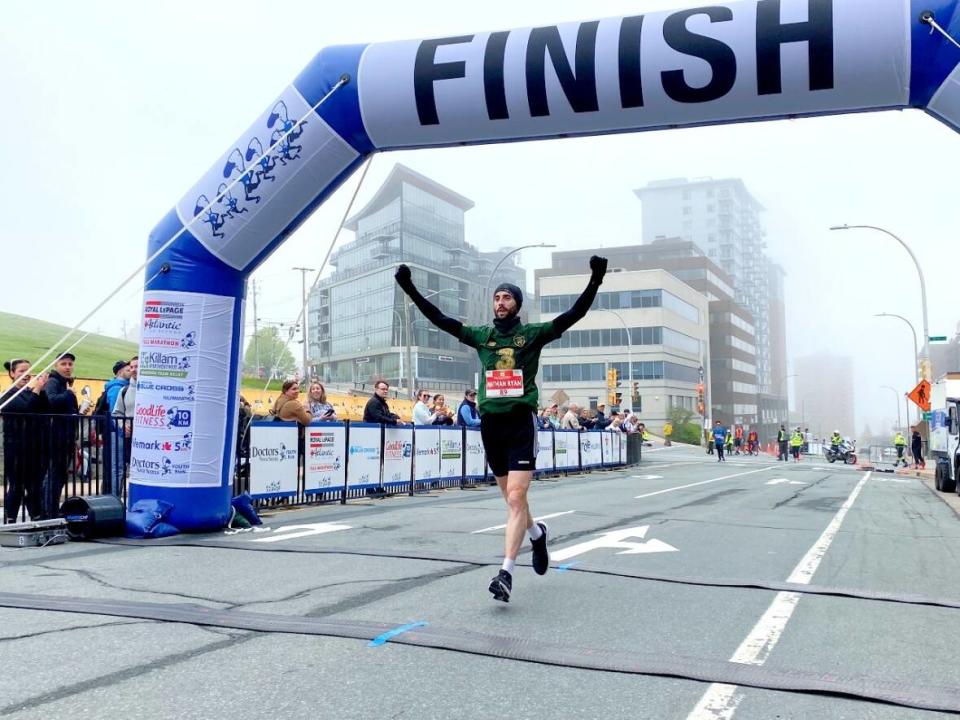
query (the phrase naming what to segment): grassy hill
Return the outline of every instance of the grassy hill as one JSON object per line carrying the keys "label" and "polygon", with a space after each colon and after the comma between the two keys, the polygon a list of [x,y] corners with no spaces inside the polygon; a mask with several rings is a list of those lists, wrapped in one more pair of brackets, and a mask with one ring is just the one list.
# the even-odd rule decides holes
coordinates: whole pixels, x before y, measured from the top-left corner
{"label": "grassy hill", "polygon": [[[65,334],[69,328],[23,316],[0,312],[0,361],[5,361],[18,357],[35,360]],[[112,377],[112,366],[117,359],[129,359],[139,350],[135,343],[100,335],[90,334],[71,351],[77,356],[74,373],[76,377],[106,379]],[[82,334],[72,336],[59,350],[65,349]],[[43,362],[50,362],[52,356]]]}

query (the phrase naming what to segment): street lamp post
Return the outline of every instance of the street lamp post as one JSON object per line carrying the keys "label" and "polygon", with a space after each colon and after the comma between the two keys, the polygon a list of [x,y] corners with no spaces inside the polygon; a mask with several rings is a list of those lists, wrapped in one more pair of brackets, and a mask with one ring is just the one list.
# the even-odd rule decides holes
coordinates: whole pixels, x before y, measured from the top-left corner
{"label": "street lamp post", "polygon": [[615,315],[623,326],[626,333],[627,341],[628,369],[628,387],[630,399],[628,403],[628,412],[632,412],[632,389],[633,387],[632,382],[633,378],[632,369],[632,340],[630,330],[626,323],[620,314],[613,310],[607,309],[600,309],[600,312],[606,312]]}
{"label": "street lamp post", "polygon": [[805,402],[807,398],[812,396],[817,393],[805,393],[801,400],[801,424],[806,430],[805,411]]}
{"label": "street lamp post", "polygon": [[553,248],[558,247],[554,244],[540,243],[521,246],[514,249],[505,254],[498,262],[491,272],[487,279],[485,287],[483,302],[485,302],[489,299],[490,287],[490,283],[492,279],[505,260],[509,257],[522,250],[532,248]]}
{"label": "street lamp post", "polygon": [[[914,353],[916,381],[919,385],[921,378],[921,373],[919,363],[919,355],[916,330],[911,322],[901,315],[889,313],[878,313],[873,317],[890,317],[899,319],[906,323],[912,332],[914,345]],[[917,423],[921,422],[920,408],[917,406]]]}
{"label": "street lamp post", "polygon": [[[405,302],[404,307],[406,343],[407,369],[407,389],[411,396],[414,391],[414,378],[412,354],[412,347],[410,309],[415,304],[412,302]],[[443,292],[452,291],[458,291],[457,288],[443,288],[429,292],[423,297],[427,299]]]}
{"label": "street lamp post", "polygon": [[308,365],[308,344],[307,321],[307,308],[306,273],[316,271],[312,268],[302,267],[295,267],[291,269],[301,272],[302,289],[301,298],[302,306],[301,313],[303,350],[302,348],[303,371],[303,380],[309,380],[310,375]]}
{"label": "street lamp post", "polygon": [[926,288],[924,276],[919,262],[910,247],[899,237],[888,230],[877,226],[867,225],[846,225],[834,226],[829,230],[870,229],[884,233],[897,241],[907,251],[914,263],[918,273],[921,290],[923,333],[924,340],[922,354],[922,358],[920,363],[922,379],[932,380],[928,376],[930,372],[929,347],[929,331]]}
{"label": "street lamp post", "polygon": [[891,390],[895,394],[895,398],[897,410],[897,426],[898,430],[902,428],[900,412],[900,404],[899,406],[900,392],[892,387],[884,384],[881,388]]}

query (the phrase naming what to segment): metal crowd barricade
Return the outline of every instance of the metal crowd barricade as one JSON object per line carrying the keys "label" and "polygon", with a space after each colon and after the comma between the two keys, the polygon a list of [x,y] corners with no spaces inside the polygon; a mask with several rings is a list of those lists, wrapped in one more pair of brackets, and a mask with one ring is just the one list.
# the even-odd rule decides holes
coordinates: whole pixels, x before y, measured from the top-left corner
{"label": "metal crowd barricade", "polygon": [[[440,426],[387,426],[358,422],[318,422],[304,427],[294,423],[256,420],[250,424],[247,457],[238,456],[235,492],[248,492],[259,505],[291,505],[348,500],[364,497],[409,494],[443,488],[468,487],[478,482],[494,482],[487,467],[478,429]],[[628,438],[617,432],[599,431],[540,430],[536,476],[571,474],[593,469],[628,465]],[[244,443],[237,444],[242,454]]]}
{"label": "metal crowd barricade", "polygon": [[0,522],[46,519],[58,517],[60,505],[67,497],[114,494],[126,502],[126,498],[133,419],[74,415],[4,413],[0,419],[0,430],[4,438],[0,446],[0,472],[2,476],[3,510]]}

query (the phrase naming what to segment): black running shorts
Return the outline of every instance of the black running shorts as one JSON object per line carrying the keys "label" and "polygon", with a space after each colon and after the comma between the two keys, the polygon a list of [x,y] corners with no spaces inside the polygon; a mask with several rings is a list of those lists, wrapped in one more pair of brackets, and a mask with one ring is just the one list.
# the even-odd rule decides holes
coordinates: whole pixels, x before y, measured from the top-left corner
{"label": "black running shorts", "polygon": [[529,408],[525,407],[506,413],[487,413],[482,416],[481,436],[488,464],[496,477],[506,476],[509,470],[534,471],[538,449],[537,434],[538,429],[535,415]]}

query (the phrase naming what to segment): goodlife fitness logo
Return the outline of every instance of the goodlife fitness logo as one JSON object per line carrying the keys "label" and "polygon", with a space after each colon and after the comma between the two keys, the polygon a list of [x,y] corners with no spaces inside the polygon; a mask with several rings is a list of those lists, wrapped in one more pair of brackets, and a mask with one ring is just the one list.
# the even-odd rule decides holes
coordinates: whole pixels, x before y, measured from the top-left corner
{"label": "goodlife fitness logo", "polygon": [[[144,307],[144,329],[158,331],[178,332],[182,330],[184,310],[184,303],[159,300],[146,300]],[[173,346],[179,346],[179,339]],[[144,341],[145,346],[150,344]]]}

